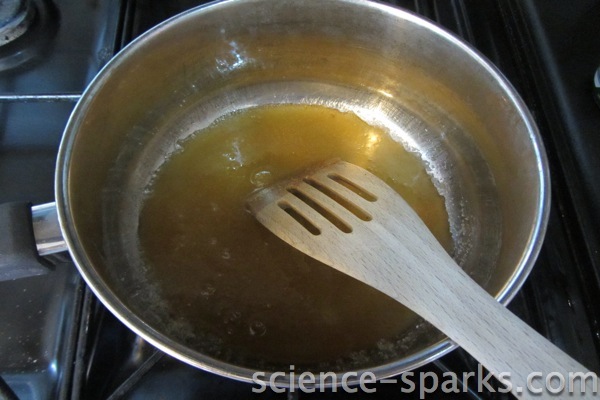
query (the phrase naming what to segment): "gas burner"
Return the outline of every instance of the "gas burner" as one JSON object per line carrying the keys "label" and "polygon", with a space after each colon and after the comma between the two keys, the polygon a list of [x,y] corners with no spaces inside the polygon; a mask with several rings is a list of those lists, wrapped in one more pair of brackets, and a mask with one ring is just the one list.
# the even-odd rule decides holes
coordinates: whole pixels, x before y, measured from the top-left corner
{"label": "gas burner", "polygon": [[53,38],[58,26],[58,13],[50,0],[9,0],[0,2],[0,72],[13,69],[23,65],[36,58],[48,47],[49,41]]}
{"label": "gas burner", "polygon": [[8,0],[0,2],[0,46],[2,46],[13,41],[24,34],[30,26],[35,16],[35,9],[32,5],[31,1],[27,0]]}

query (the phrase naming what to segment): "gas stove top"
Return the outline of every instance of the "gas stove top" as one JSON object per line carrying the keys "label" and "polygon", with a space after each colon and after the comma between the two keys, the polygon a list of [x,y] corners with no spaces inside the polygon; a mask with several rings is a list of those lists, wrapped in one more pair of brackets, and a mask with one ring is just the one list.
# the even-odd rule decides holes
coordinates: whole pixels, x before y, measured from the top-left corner
{"label": "gas stove top", "polygon": [[[596,299],[600,289],[600,235],[595,227],[600,226],[600,157],[600,109],[594,101],[593,78],[600,61],[600,0],[587,0],[566,4],[541,0],[400,0],[387,2],[420,14],[451,30],[477,48],[504,73],[524,99],[536,119],[549,156],[552,180],[552,209],[544,246],[532,274],[509,308],[577,360],[596,372],[600,369],[600,304]],[[0,283],[0,377],[0,397],[25,399],[190,398],[209,397],[245,399],[255,397],[250,385],[230,380],[185,365],[147,344],[113,317],[87,289],[67,254],[52,255],[53,271],[42,276]],[[75,103],[90,80],[116,52],[135,37],[166,18],[204,2],[189,0],[89,0],[31,0],[0,2],[0,202],[30,201],[36,204],[52,201],[55,159],[62,132]],[[436,373],[474,371],[478,364],[460,349],[419,369]],[[285,398],[345,398],[346,392],[311,393],[265,393],[260,397]],[[378,384],[370,397],[377,399],[407,397],[400,384]],[[475,386],[453,398],[507,398],[506,393],[479,392]],[[444,397],[444,393],[431,393],[428,398]]]}

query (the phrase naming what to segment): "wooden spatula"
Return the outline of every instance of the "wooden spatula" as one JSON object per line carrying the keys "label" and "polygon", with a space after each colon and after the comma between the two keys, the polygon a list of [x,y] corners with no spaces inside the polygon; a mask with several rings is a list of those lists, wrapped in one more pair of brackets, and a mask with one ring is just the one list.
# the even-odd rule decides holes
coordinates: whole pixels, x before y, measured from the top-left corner
{"label": "wooden spatula", "polygon": [[[513,394],[525,398],[534,397],[527,389],[528,376],[534,389],[543,388],[548,374],[563,374],[565,385],[569,384],[569,373],[589,373],[587,369],[552,344],[500,304],[465,273],[451,258],[417,215],[402,197],[381,180],[366,170],[350,163],[339,161],[309,172],[304,175],[261,190],[248,198],[248,207],[258,220],[276,235],[294,247],[320,261],[377,289],[408,307],[431,323],[468,352],[495,376],[511,382]],[[592,379],[586,379],[586,397],[592,397]],[[558,388],[560,381],[554,379],[551,388]],[[575,389],[579,393],[577,378]],[[543,395],[550,395],[545,389]]]}

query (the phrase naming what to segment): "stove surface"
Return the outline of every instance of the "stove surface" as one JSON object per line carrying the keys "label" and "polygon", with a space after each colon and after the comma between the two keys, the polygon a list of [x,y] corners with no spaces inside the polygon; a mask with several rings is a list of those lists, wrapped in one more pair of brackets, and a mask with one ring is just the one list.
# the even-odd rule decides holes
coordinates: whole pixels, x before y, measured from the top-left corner
{"label": "stove surface", "polygon": [[[600,109],[594,102],[593,75],[600,62],[600,0],[584,0],[567,4],[540,0],[399,0],[387,2],[417,12],[456,33],[488,57],[507,77],[522,96],[538,123],[549,157],[552,180],[552,208],[545,243],[532,274],[509,308],[549,339],[592,370],[600,371],[600,303],[596,300],[600,287],[600,238],[596,226],[600,226],[600,187],[594,183],[600,179]],[[64,254],[52,257],[55,269],[47,275],[0,284],[0,374],[19,399],[143,399],[212,397],[237,399],[254,398],[251,387],[186,365],[155,349],[130,331],[105,309],[85,286],[69,258]],[[190,0],[31,0],[38,9],[36,29],[0,49],[0,202],[27,200],[37,204],[53,200],[53,176],[57,149],[66,121],[80,93],[113,53],[149,28],[175,14],[206,2]],[[478,363],[460,349],[418,370],[435,373],[475,371]],[[328,391],[324,393],[264,393],[261,398],[346,398],[347,393]],[[400,384],[377,384],[373,399],[408,398]],[[488,391],[480,394],[474,386],[452,398],[501,399],[511,397]],[[433,393],[426,398],[444,398],[442,393]]]}
{"label": "stove surface", "polygon": [[[56,156],[63,129],[78,97],[99,69],[114,53],[113,32],[118,18],[110,15],[110,2],[32,0],[27,2],[34,12],[29,29],[11,42],[0,47],[0,202],[29,201],[35,204],[53,201],[54,172]],[[0,374],[19,399],[45,399],[66,398],[70,392],[72,370],[84,285],[67,254],[49,257],[54,266],[48,275],[0,283]]]}

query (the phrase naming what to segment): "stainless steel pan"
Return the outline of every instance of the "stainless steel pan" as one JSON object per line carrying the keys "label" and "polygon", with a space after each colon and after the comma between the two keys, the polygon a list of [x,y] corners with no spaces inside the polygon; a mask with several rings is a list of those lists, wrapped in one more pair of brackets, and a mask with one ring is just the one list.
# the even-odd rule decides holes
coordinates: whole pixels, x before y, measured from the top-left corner
{"label": "stainless steel pan", "polygon": [[[190,364],[232,378],[249,381],[260,364],[231,359],[224,352],[189,344],[189,337],[178,328],[176,318],[165,312],[157,283],[147,279],[136,242],[138,218],[144,190],[154,172],[176,148],[177,142],[230,111],[256,105],[289,103],[318,104],[356,113],[368,121],[401,133],[404,143],[420,154],[439,191],[444,195],[456,249],[454,256],[475,279],[504,304],[508,303],[527,277],[543,240],[549,206],[549,182],[546,158],[535,124],[515,90],[489,62],[452,34],[412,14],[381,4],[358,0],[303,1],[235,0],[214,3],[186,12],[149,31],[118,54],[93,81],[77,105],[64,134],[56,170],[56,204],[34,209],[37,237],[63,235],[69,251],[86,281],[103,303],[131,329],[162,350]],[[384,357],[336,367],[335,373],[349,369],[373,371],[379,378],[417,367],[450,351],[455,345],[425,324],[405,334],[411,339]],[[60,229],[43,230],[52,223],[55,210]]]}

